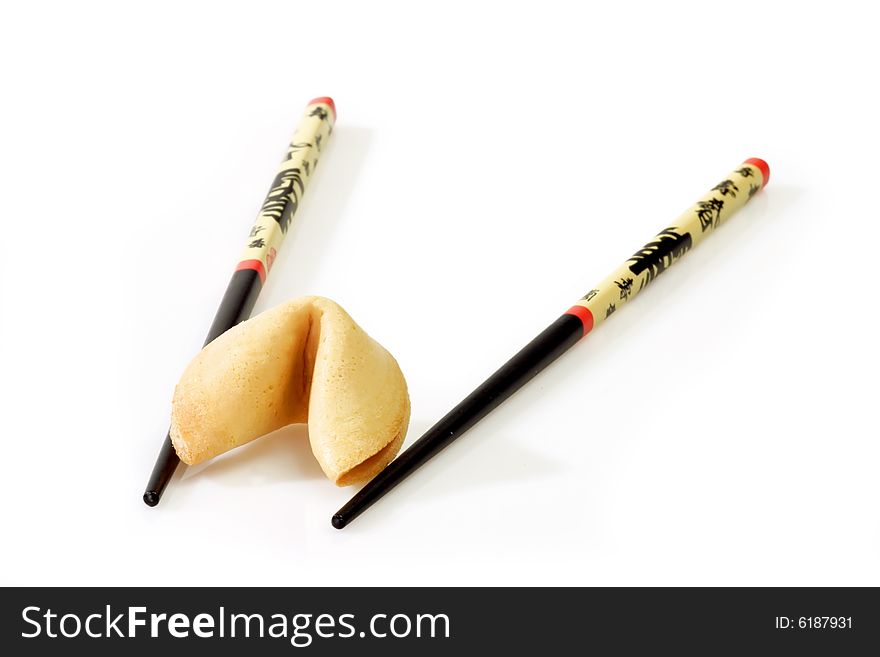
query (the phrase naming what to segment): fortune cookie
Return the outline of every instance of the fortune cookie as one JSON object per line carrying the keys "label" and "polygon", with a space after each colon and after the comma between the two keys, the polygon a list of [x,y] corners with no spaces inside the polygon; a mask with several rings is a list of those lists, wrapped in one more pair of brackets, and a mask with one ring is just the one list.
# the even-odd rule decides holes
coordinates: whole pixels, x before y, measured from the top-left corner
{"label": "fortune cookie", "polygon": [[237,325],[206,346],[189,364],[175,389],[172,406],[171,439],[181,461],[192,465],[218,455],[290,424],[307,422],[312,451],[328,479],[341,486],[370,480],[394,458],[403,443],[409,421],[410,405],[405,379],[395,359],[379,344],[367,335],[337,303],[322,297],[302,297],[278,306]]}

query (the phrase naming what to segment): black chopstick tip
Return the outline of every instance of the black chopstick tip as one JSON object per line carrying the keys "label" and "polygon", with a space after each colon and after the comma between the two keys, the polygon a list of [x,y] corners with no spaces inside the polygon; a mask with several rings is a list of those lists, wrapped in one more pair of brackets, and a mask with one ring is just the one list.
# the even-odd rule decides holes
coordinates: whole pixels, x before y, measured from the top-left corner
{"label": "black chopstick tip", "polygon": [[155,491],[146,491],[143,496],[143,500],[145,504],[151,507],[157,506],[160,500],[160,495]]}
{"label": "black chopstick tip", "polygon": [[344,528],[347,524],[347,522],[342,514],[338,513],[332,516],[331,523],[334,528],[339,529]]}

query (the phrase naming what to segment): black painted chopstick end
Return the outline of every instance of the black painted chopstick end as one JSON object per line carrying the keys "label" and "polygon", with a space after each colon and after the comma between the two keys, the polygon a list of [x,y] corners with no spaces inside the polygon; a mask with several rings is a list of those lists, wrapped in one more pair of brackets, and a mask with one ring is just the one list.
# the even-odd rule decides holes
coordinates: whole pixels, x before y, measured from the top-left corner
{"label": "black painted chopstick end", "polygon": [[149,481],[143,496],[144,503],[151,507],[157,506],[166,487],[181,463],[172,443],[169,432],[161,448]]}

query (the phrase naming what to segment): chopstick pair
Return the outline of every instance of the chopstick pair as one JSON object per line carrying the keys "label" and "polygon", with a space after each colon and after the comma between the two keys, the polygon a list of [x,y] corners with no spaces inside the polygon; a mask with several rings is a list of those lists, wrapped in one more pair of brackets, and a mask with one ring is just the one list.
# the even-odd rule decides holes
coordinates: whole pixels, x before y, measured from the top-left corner
{"label": "chopstick pair", "polygon": [[[372,480],[331,518],[332,526],[342,529],[446,446],[453,442],[621,307],[637,295],[658,276],[748,202],[769,180],[769,166],[762,159],[750,158],[700,199],[670,226],[659,233],[514,356]],[[206,338],[205,345],[249,316],[317,164],[322,146],[330,136],[336,117],[335,105],[330,97],[320,97],[310,102],[248,238],[247,243]],[[181,463],[173,447],[169,432],[164,441],[143,497],[147,505],[156,506],[173,475]]]}
{"label": "chopstick pair", "polygon": [[[318,97],[308,104],[250,233],[243,251],[214,319],[205,341],[206,345],[231,328],[249,317],[284,238],[295,215],[309,181],[318,165],[320,154],[332,131],[336,118],[335,102],[329,97]],[[175,471],[182,465],[172,443],[169,431],[163,443],[143,497],[144,502],[150,506],[156,506]]]}
{"label": "chopstick pair", "polygon": [[453,442],[611,315],[637,295],[658,276],[722,224],[768,183],[770,171],[766,161],[751,157],[687,210],[670,226],[663,230],[563,314],[394,460],[332,517],[332,525],[338,529],[343,528],[444,448]]}

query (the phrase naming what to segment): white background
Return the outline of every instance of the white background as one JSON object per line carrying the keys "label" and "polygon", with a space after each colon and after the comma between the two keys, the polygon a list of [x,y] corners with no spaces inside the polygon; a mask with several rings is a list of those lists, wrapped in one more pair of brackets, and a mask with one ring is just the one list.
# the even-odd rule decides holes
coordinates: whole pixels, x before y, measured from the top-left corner
{"label": "white background", "polygon": [[[331,3],[9,3],[0,21],[0,147],[2,442],[0,580],[3,584],[574,584],[879,585],[880,541],[877,410],[878,115],[876,18],[867,3],[500,3]],[[292,428],[189,471],[152,510],[140,498],[167,427],[173,385],[203,339],[250,227],[306,102],[332,94],[340,111],[336,129],[256,310],[305,294],[331,296],[397,357],[409,381],[413,408],[409,444],[554,318],[748,156],[763,157],[773,169],[769,188],[640,297],[342,533],[331,528],[329,516],[355,492],[330,485],[311,456],[303,428]]]}

